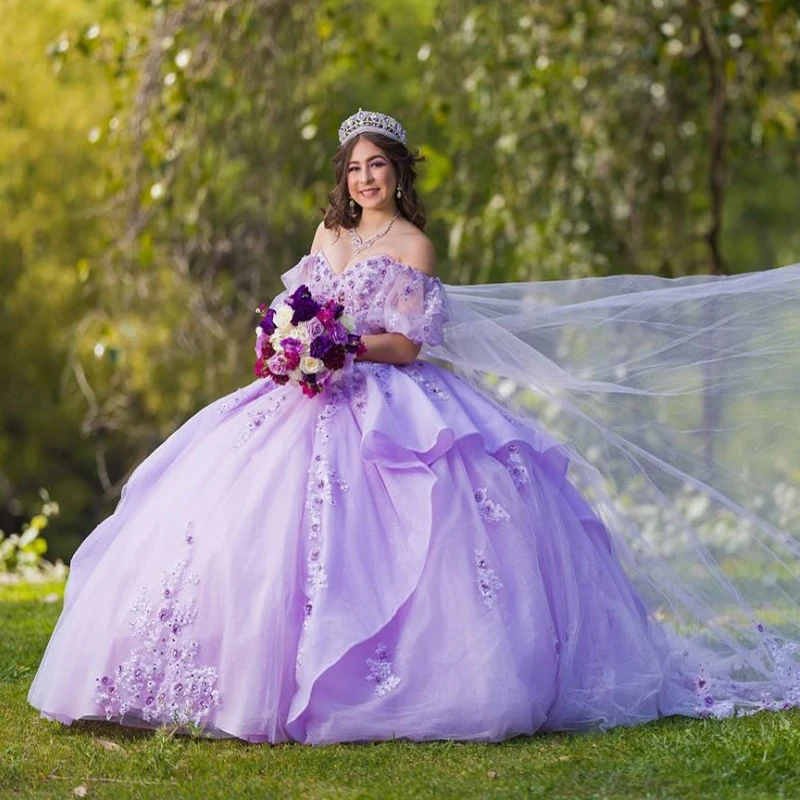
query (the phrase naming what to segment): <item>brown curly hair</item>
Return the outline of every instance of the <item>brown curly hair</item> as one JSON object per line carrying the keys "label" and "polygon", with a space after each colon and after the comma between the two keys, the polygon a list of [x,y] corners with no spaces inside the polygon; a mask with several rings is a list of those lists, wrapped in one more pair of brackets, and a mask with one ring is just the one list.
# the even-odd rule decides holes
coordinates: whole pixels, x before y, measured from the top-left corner
{"label": "brown curly hair", "polygon": [[410,150],[403,143],[383,135],[371,132],[364,132],[339,147],[332,160],[335,170],[336,186],[328,196],[329,205],[327,209],[320,209],[324,215],[323,222],[326,229],[354,228],[361,218],[362,208],[355,202],[355,214],[351,216],[349,209],[350,196],[348,190],[346,169],[356,142],[363,137],[382,149],[395,168],[401,190],[401,197],[396,200],[399,213],[423,231],[427,221],[423,205],[414,187],[416,176],[416,164],[425,160],[416,149]]}

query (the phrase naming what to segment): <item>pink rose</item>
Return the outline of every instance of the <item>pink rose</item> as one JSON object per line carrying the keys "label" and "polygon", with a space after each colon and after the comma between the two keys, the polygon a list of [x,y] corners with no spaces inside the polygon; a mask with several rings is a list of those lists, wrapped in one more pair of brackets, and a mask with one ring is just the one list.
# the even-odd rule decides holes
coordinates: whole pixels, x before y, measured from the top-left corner
{"label": "pink rose", "polygon": [[279,375],[284,375],[292,368],[288,366],[287,356],[282,352],[277,352],[267,360],[267,365],[272,373]]}

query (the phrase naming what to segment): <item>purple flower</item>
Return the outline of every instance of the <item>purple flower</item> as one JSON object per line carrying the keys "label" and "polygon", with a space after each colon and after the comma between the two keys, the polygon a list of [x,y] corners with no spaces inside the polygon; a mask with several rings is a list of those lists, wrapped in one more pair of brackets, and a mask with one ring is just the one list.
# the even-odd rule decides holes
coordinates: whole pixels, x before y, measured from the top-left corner
{"label": "purple flower", "polygon": [[316,316],[308,321],[306,328],[310,339],[312,340],[325,332],[325,328],[321,321]]}
{"label": "purple flower", "polygon": [[291,321],[295,326],[300,322],[308,321],[316,315],[321,305],[315,301],[310,292],[307,285],[301,284],[287,299],[287,303],[295,310]]}
{"label": "purple flower", "polygon": [[260,322],[259,325],[265,333],[265,334],[270,335],[275,332],[275,325],[274,321],[275,309],[270,307],[267,311],[264,317]]}
{"label": "purple flower", "polygon": [[330,336],[326,334],[322,334],[315,339],[311,344],[310,349],[310,355],[316,358],[324,359],[325,356],[330,349],[334,344]]}
{"label": "purple flower", "polygon": [[706,695],[704,698],[704,702],[706,706],[710,706],[709,707],[714,705],[715,701],[714,697],[710,695]]}
{"label": "purple flower", "polygon": [[331,337],[336,344],[345,344],[348,340],[349,333],[343,324],[338,320],[333,323],[331,327]]}
{"label": "purple flower", "polygon": [[287,337],[282,339],[280,343],[282,346],[287,356],[298,356],[302,355],[303,349],[303,344],[299,339],[292,337]]}

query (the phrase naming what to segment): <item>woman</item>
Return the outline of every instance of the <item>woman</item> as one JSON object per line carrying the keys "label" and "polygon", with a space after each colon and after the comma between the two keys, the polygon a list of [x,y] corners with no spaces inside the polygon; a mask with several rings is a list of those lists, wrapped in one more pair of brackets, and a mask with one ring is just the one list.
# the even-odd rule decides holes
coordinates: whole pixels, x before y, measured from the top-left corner
{"label": "woman", "polygon": [[[308,255],[281,277],[286,288],[271,304],[274,309],[301,284],[346,306],[367,350],[319,395],[309,400],[294,386],[263,377],[200,410],[135,470],[114,513],[87,538],[73,557],[63,610],[28,696],[43,716],[66,723],[82,717],[146,726],[168,723],[254,742],[322,743],[402,737],[495,741],[543,729],[576,729],[634,723],[673,713],[720,716],[796,704],[792,642],[766,630],[731,577],[721,574],[717,555],[688,522],[677,529],[691,544],[668,562],[607,491],[609,481],[675,515],[666,487],[681,484],[756,526],[760,521],[718,488],[715,457],[707,457],[702,478],[692,471],[695,444],[679,441],[684,428],[663,404],[675,395],[687,406],[733,387],[719,365],[737,359],[736,389],[756,372],[741,369],[743,345],[730,330],[721,304],[699,318],[683,306],[708,298],[761,299],[761,363],[778,364],[793,329],[783,330],[780,304],[797,296],[798,274],[792,267],[759,285],[689,279],[656,286],[653,278],[567,282],[571,296],[531,284],[454,288],[441,283],[414,183],[417,154],[407,148],[404,128],[388,115],[360,111],[342,122],[335,161],[337,185]],[[572,448],[543,429],[535,411],[514,410],[491,392],[491,372],[534,390],[566,419]],[[790,568],[799,555],[791,536],[763,524],[754,539],[775,547],[776,559]],[[675,393],[675,369],[717,363],[712,381]],[[655,445],[638,433],[659,421]],[[643,354],[655,331],[669,339]],[[785,596],[797,596],[793,577],[781,585]],[[766,369],[758,386],[772,386]],[[656,461],[670,480],[660,481]]]}

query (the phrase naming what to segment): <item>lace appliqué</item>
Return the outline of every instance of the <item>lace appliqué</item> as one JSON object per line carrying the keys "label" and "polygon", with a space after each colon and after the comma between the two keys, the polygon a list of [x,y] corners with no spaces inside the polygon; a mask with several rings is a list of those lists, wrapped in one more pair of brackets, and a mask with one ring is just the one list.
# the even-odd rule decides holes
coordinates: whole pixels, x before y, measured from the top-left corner
{"label": "lace appliqu\u00e9", "polygon": [[236,390],[232,396],[219,405],[218,410],[219,414],[222,415],[226,413],[233,408],[239,405],[244,395],[244,389],[241,388]]}
{"label": "lace appliqu\u00e9", "polygon": [[524,464],[524,460],[518,450],[518,445],[511,443],[507,445],[508,454],[505,461],[505,465],[515,484],[518,488],[530,482],[530,476],[528,470]]}
{"label": "lace appliqu\u00e9", "polygon": [[395,368],[393,365],[375,362],[363,362],[365,369],[372,373],[378,384],[381,392],[388,403],[391,403],[393,395],[390,385],[390,371]]}
{"label": "lace appliqu\u00e9", "polygon": [[310,478],[308,483],[306,505],[310,517],[309,535],[312,540],[318,540],[321,532],[322,509],[325,503],[335,505],[335,499],[333,495],[333,487],[335,483],[341,491],[349,491],[349,485],[346,481],[342,480],[330,466],[328,456],[318,453],[314,457],[309,472]]}
{"label": "lace appliqu\u00e9", "polygon": [[249,419],[244,429],[234,445],[235,448],[239,448],[246,444],[258,428],[281,407],[289,395],[286,391],[268,398],[266,408],[262,409],[249,409],[247,412]]}
{"label": "lace appliqu\u00e9", "polygon": [[184,533],[186,548],[171,570],[164,572],[160,580],[161,591],[158,603],[154,605],[148,601],[146,587],[142,588],[130,608],[137,616],[130,622],[133,637],[139,642],[126,660],[118,664],[113,674],[97,677],[94,700],[103,707],[107,720],[135,709],[148,722],[201,723],[214,707],[220,706],[220,697],[217,689],[218,675],[215,668],[195,664],[200,643],[187,632],[198,613],[195,599],[179,599],[188,584],[197,585],[199,577],[188,569],[194,540],[193,523],[189,522]]}
{"label": "lace appliqu\u00e9", "polygon": [[335,415],[339,407],[335,402],[327,402],[320,412],[318,416],[315,430],[317,435],[322,443],[327,443],[330,439],[330,432],[328,424],[329,420]]}
{"label": "lace appliqu\u00e9", "polygon": [[310,581],[310,593],[312,597],[321,589],[328,586],[327,579],[327,574],[323,565],[320,560],[321,558],[321,549],[315,545],[309,552],[307,560],[307,564]]}
{"label": "lace appliqu\u00e9", "polygon": [[403,367],[404,372],[407,374],[430,395],[436,399],[441,400],[449,399],[450,395],[444,391],[432,377],[427,373],[427,369],[417,362],[412,363]]}
{"label": "lace appliqu\u00e9", "polygon": [[375,682],[374,695],[377,697],[383,697],[396,688],[402,679],[392,673],[392,663],[388,659],[387,648],[382,644],[378,644],[375,653],[376,658],[367,658],[366,663],[369,669],[370,674],[366,676],[366,680]]}
{"label": "lace appliqu\u00e9", "polygon": [[492,523],[509,520],[510,516],[506,510],[499,504],[489,499],[487,487],[481,487],[475,491],[474,495],[482,518],[487,522]]}
{"label": "lace appliqu\u00e9", "polygon": [[328,455],[316,453],[309,468],[309,479],[307,489],[306,508],[309,520],[309,538],[312,544],[309,550],[306,561],[308,580],[307,600],[304,605],[304,615],[296,659],[296,668],[301,668],[305,639],[314,609],[314,598],[320,590],[328,586],[328,578],[322,559],[322,550],[320,546],[322,530],[322,510],[325,504],[335,505],[334,486],[343,492],[349,491],[349,484],[340,478],[330,466]]}
{"label": "lace appliqu\u00e9", "polygon": [[492,608],[498,597],[498,591],[504,586],[493,569],[488,566],[482,550],[474,550],[478,575],[477,584],[484,603],[488,608]]}

